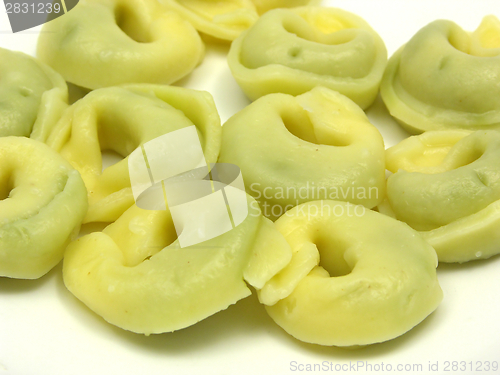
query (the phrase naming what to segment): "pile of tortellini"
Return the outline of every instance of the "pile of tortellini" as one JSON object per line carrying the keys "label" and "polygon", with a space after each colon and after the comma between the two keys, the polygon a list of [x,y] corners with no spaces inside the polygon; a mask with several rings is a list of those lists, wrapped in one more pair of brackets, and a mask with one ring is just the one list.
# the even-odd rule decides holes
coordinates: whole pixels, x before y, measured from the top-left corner
{"label": "pile of tortellini", "polygon": [[[443,298],[436,274],[437,262],[460,262],[489,258],[500,251],[500,20],[488,15],[472,34],[450,21],[439,20],[425,26],[388,60],[384,42],[365,20],[344,10],[317,6],[312,0],[228,0],[83,0],[69,13],[45,24],[38,41],[37,58],[0,48],[0,276],[31,279],[42,277],[63,258],[63,279],[68,290],[110,324],[145,335],[174,331],[194,324],[250,295],[252,287],[274,321],[299,340],[322,345],[359,346],[390,340],[410,330],[435,310]],[[148,210],[137,206],[130,179],[129,156],[157,138],[188,128],[195,128],[207,166],[217,163],[237,165],[246,187],[245,219],[222,234],[195,245],[181,246],[172,208]],[[203,60],[205,43],[232,42],[227,63],[237,83],[253,103],[229,119],[223,127],[210,93],[170,85],[190,73]],[[386,150],[380,132],[362,111],[373,103],[379,90],[390,114],[415,135]],[[66,81],[91,91],[70,105]],[[108,223],[104,230],[78,237],[82,223]],[[124,159],[103,170],[104,150],[116,151]]]}

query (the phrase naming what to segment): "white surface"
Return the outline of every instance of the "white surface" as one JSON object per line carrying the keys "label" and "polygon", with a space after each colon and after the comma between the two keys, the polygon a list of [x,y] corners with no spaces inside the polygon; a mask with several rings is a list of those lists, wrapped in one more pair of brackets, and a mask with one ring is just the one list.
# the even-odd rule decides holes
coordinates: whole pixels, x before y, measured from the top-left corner
{"label": "white surface", "polygon": [[[324,361],[344,366],[344,373],[355,371],[349,365],[363,360],[375,367],[369,373],[385,373],[374,365],[392,365],[392,372],[415,373],[419,371],[398,371],[397,365],[422,364],[420,373],[447,374],[500,373],[491,371],[475,371],[479,361],[500,361],[500,256],[485,261],[477,261],[462,265],[439,265],[438,274],[445,297],[437,311],[410,332],[392,341],[358,350],[349,350],[304,344],[290,337],[271,320],[254,296],[250,297],[194,326],[175,333],[147,337],[127,332],[106,323],[72,296],[63,285],[60,265],[40,280],[30,281],[0,278],[0,375],[125,374],[248,374],[273,375],[306,372],[293,370],[292,360],[299,364],[320,364]],[[391,54],[425,24],[437,18],[452,19],[468,30],[475,30],[484,15],[493,13],[500,17],[500,2],[496,0],[405,1],[399,0],[333,0],[323,2],[357,13],[366,19],[383,38]],[[186,87],[208,90],[213,94],[223,121],[249,103],[233,79],[225,62],[226,46],[211,46],[202,65],[178,84]],[[34,54],[37,32],[31,31],[11,35],[3,4],[0,9],[0,46]],[[389,116],[379,99],[367,114],[385,137],[388,147],[406,135]],[[454,371],[451,365],[445,372],[445,361],[467,361],[467,369]],[[429,364],[439,361],[438,371],[429,371]]]}

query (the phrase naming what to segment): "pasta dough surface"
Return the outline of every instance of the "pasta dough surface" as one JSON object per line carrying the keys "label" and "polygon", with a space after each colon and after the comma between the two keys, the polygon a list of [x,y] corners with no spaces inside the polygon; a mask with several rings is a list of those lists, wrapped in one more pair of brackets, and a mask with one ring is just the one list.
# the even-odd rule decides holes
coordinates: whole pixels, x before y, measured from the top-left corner
{"label": "pasta dough surface", "polygon": [[240,225],[220,236],[194,246],[180,248],[169,211],[145,211],[133,206],[118,219],[101,233],[94,233],[81,238],[71,244],[64,259],[63,272],[65,285],[80,300],[110,323],[134,332],[148,334],[174,331],[194,324],[252,294],[244,280],[258,289],[291,260],[291,249],[270,221],[262,217],[254,200],[248,196],[249,215]]}
{"label": "pasta dough surface", "polygon": [[407,223],[412,227],[420,231],[423,236],[436,250],[440,261],[447,262],[464,262],[475,259],[485,259],[497,254],[500,229],[500,134],[495,131],[477,131],[472,133],[464,130],[430,131],[418,136],[414,136],[387,150],[387,168],[394,173],[387,181],[387,201],[381,206],[381,212],[386,212]]}
{"label": "pasta dough surface", "polygon": [[[195,125],[207,163],[214,163],[217,159],[220,147],[221,130],[219,117],[210,93],[176,87],[156,85],[130,85],[95,90],[67,109],[54,129],[37,129],[36,133],[39,139],[45,142],[63,156],[80,172],[89,192],[89,210],[84,222],[113,222],[134,203],[128,167],[128,155],[141,145],[164,134],[180,129]],[[102,150],[112,150],[125,158],[102,171]]]}
{"label": "pasta dough surface", "polygon": [[334,91],[321,87],[296,97],[283,94],[271,94],[259,99],[229,119],[223,127],[220,162],[237,164],[241,169],[248,193],[254,196],[261,204],[264,215],[274,220],[292,207],[305,202],[320,199],[336,199],[364,205],[370,208],[375,206],[384,198],[385,188],[384,143],[379,131],[370,123],[362,110],[349,99]]}
{"label": "pasta dough surface", "polygon": [[78,172],[71,167],[62,157],[43,143],[25,137],[0,137],[0,276],[27,279],[37,279],[51,270],[62,258],[67,244],[77,235],[87,209],[87,193],[83,182]]}
{"label": "pasta dough surface", "polygon": [[61,74],[68,82],[90,89],[94,89],[128,83],[144,83],[169,84],[178,80],[192,71],[201,61],[204,55],[204,46],[196,30],[186,21],[174,12],[165,10],[154,0],[86,0],[81,2],[70,13],[44,24],[38,40],[37,56]]}
{"label": "pasta dough surface", "polygon": [[336,8],[308,7],[300,7],[291,9],[275,9],[264,14],[256,24],[233,42],[228,57],[228,63],[234,77],[247,96],[253,100],[270,93],[282,93],[298,95],[308,91],[317,86],[322,86],[335,90],[348,97],[364,109],[374,102],[387,60],[387,53],[384,43],[375,31],[361,18],[351,13]]}
{"label": "pasta dough surface", "polygon": [[321,0],[252,0],[257,9],[259,14],[262,14],[270,10],[278,8],[290,8],[309,5],[314,5],[319,4]]}
{"label": "pasta dough surface", "polygon": [[495,16],[491,15],[484,18],[477,30],[472,33],[466,32],[453,22],[445,20],[434,21],[420,30],[407,44],[402,47],[390,58],[381,87],[381,95],[390,113],[411,133],[419,133],[430,130],[463,129],[475,130],[484,129],[498,129],[500,125],[500,43],[500,22]]}
{"label": "pasta dough surface", "polygon": [[435,251],[413,230],[403,223],[370,210],[344,202],[326,201],[314,201],[296,207],[276,221],[276,227],[285,237],[293,252],[292,261],[259,291],[259,298],[264,303],[269,314],[284,330],[299,340],[316,344],[342,346],[367,345],[392,339],[405,333],[426,318],[441,302],[443,295],[436,276],[437,259]]}
{"label": "pasta dough surface", "polygon": [[0,137],[7,136],[29,136],[36,122],[48,125],[56,122],[67,105],[68,97],[68,90],[65,82],[62,77],[48,66],[28,55],[22,53],[0,48]]}
{"label": "pasta dough surface", "polygon": [[202,0],[159,0],[167,9],[174,10],[191,22],[194,27],[201,32],[221,40],[231,41],[238,37],[242,32],[250,27],[257,21],[258,17],[255,7],[251,0],[228,0],[224,1]]}

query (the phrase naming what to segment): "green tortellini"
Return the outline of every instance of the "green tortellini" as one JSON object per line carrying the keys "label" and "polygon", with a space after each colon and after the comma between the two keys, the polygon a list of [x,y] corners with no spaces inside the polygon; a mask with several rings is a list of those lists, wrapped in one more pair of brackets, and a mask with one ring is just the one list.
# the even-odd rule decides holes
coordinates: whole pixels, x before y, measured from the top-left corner
{"label": "green tortellini", "polygon": [[475,259],[485,259],[499,253],[500,225],[500,133],[493,131],[482,131],[450,130],[448,131],[430,131],[418,136],[414,136],[387,150],[387,167],[393,174],[387,179],[387,201],[379,207],[380,211],[393,216],[420,231],[421,235],[436,249],[440,262],[464,262]]}
{"label": "green tortellini", "polygon": [[24,53],[11,51],[0,47],[0,137],[12,135],[17,136],[29,136],[35,123],[45,126],[56,122],[67,105],[68,97],[68,89],[65,82],[61,76],[45,64]]}
{"label": "green tortellini", "polygon": [[285,237],[293,252],[292,259],[288,265],[258,291],[260,301],[265,303],[267,312],[282,328],[297,339],[314,344],[343,346],[366,345],[389,340],[403,334],[419,323],[435,310],[443,296],[436,274],[437,259],[434,249],[413,230],[403,223],[367,209],[344,202],[326,201],[307,202],[296,207],[276,221],[275,226]]}
{"label": "green tortellini", "polygon": [[254,5],[251,0],[227,0],[223,1],[203,0],[158,0],[167,8],[175,11],[191,22],[194,27],[201,32],[221,40],[231,41],[235,39],[245,30],[254,24],[258,20],[258,15]]}
{"label": "green tortellini", "polygon": [[398,50],[390,59],[381,86],[382,97],[390,113],[410,132],[419,133],[430,130],[464,129],[475,130],[500,128],[500,21],[493,15],[484,18],[478,29],[472,33],[466,32],[453,22],[445,20],[434,21],[420,30],[409,42]]}
{"label": "green tortellini", "polygon": [[[141,145],[160,136],[173,131],[195,125],[207,163],[214,163],[217,159],[220,149],[221,135],[220,119],[210,93],[169,86],[141,84],[106,88],[93,91],[67,109],[60,120],[53,129],[36,129],[37,138],[45,142],[63,156],[80,172],[89,192],[89,210],[84,222],[113,222],[134,203],[134,199],[130,181],[127,156]],[[112,150],[125,158],[102,171],[102,150]]]}
{"label": "green tortellini", "polygon": [[69,13],[45,24],[38,39],[37,56],[61,74],[67,81],[84,88],[93,89],[128,83],[148,83],[169,84],[178,80],[192,71],[201,61],[204,55],[204,45],[196,30],[176,13],[163,9],[156,0],[83,0]]}
{"label": "green tortellini", "polygon": [[247,192],[258,200],[265,216],[275,219],[292,207],[304,202],[320,199],[336,199],[364,205],[369,208],[376,206],[383,199],[385,192],[385,181],[384,144],[381,134],[368,120],[363,111],[354,103],[343,95],[323,87],[318,87],[309,92],[296,97],[284,94],[270,94],[259,99],[229,119],[222,129],[222,145],[219,162],[237,164],[241,169]]}
{"label": "green tortellini", "polygon": [[65,284],[70,291],[91,309],[112,324],[130,331],[147,334],[169,332],[192,325],[250,295],[250,291],[245,281],[259,289],[291,260],[291,249],[271,221],[262,217],[254,200],[248,196],[248,216],[241,224],[222,235],[197,245],[181,248],[179,244],[169,211],[146,211],[133,206],[101,233],[93,233],[77,240],[68,246],[63,265],[63,275]]}
{"label": "green tortellini", "polygon": [[0,137],[0,276],[27,279],[36,279],[46,274],[62,259],[64,251],[69,242],[76,237],[87,210],[87,191],[80,175],[58,154],[43,143],[24,137]]}
{"label": "green tortellini", "polygon": [[275,9],[264,14],[256,24],[233,42],[228,57],[228,63],[234,77],[247,96],[253,100],[270,93],[284,93],[294,95],[299,95],[319,85],[335,90],[348,97],[364,109],[371,105],[376,97],[387,59],[387,53],[384,43],[377,33],[360,17],[340,9],[316,7],[300,7],[292,9]]}

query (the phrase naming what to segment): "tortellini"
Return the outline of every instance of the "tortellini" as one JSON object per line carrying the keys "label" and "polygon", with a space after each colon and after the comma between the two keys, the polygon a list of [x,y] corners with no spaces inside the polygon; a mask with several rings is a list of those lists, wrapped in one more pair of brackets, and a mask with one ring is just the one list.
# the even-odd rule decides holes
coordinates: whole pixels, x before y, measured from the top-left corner
{"label": "tortellini", "polygon": [[219,39],[231,41],[235,39],[245,30],[254,24],[258,20],[258,15],[254,5],[251,0],[227,0],[223,1],[203,0],[158,0],[168,9],[174,10],[191,22],[196,29],[206,34]]}
{"label": "tortellini", "polygon": [[0,137],[0,275],[13,278],[34,279],[41,277],[61,261],[66,245],[77,235],[87,209],[87,192],[80,176],[61,156],[44,144],[28,138],[8,136],[10,137]]}
{"label": "tortellini", "polygon": [[435,249],[441,262],[464,262],[475,259],[485,259],[499,253],[500,249],[498,245],[500,229],[500,134],[495,131],[477,131],[472,133],[465,130],[450,130],[448,131],[430,131],[418,136],[414,136],[387,150],[387,168],[394,174],[389,177],[387,183],[387,202],[381,205],[380,211],[391,215],[417,229]]}
{"label": "tortellini", "polygon": [[[66,110],[54,129],[36,129],[39,138],[64,156],[81,174],[89,192],[89,210],[84,222],[113,222],[134,203],[134,199],[130,182],[127,156],[139,146],[169,132],[195,125],[207,163],[215,163],[219,154],[221,133],[220,120],[211,95],[206,92],[168,86],[142,84],[99,89],[92,92]],[[102,171],[102,150],[111,150],[126,158]]]}
{"label": "tortellini", "polygon": [[413,230],[403,223],[375,212],[345,202],[325,201],[314,201],[295,207],[275,223],[293,250],[292,261],[259,291],[259,299],[268,305],[266,309],[275,322],[297,339],[314,344],[344,346],[365,345],[390,340],[408,331],[434,311],[442,299],[442,292],[436,276],[437,260],[435,250]]}
{"label": "tortellini", "polygon": [[222,235],[197,245],[180,248],[169,211],[145,211],[134,206],[101,233],[93,233],[77,240],[70,245],[64,258],[63,273],[65,284],[70,291],[90,308],[109,322],[129,331],[148,334],[174,331],[192,325],[252,294],[244,281],[257,288],[261,287],[286,265],[291,260],[291,249],[271,222],[261,216],[255,201],[247,195],[249,215],[241,224]]}
{"label": "tortellini", "polygon": [[500,21],[493,15],[484,18],[478,29],[472,33],[468,33],[451,21],[443,20],[434,21],[420,30],[409,42],[398,50],[390,59],[381,86],[382,97],[390,113],[411,133],[419,133],[431,130],[441,130],[462,128],[472,130],[500,128],[500,51]]}
{"label": "tortellini", "polygon": [[11,51],[0,47],[0,70],[1,74],[0,87],[0,137],[12,135],[17,136],[29,136],[35,123],[43,124],[56,122],[67,105],[68,97],[68,90],[65,82],[61,76],[43,63],[24,53]]}
{"label": "tortellini", "polygon": [[93,89],[127,83],[148,83],[169,84],[178,80],[192,71],[201,61],[204,55],[204,46],[196,30],[176,13],[162,9],[161,5],[154,0],[86,0],[81,2],[72,11],[44,25],[38,40],[37,53],[38,57],[57,71],[68,81],[84,88]]}
{"label": "tortellini", "polygon": [[228,63],[234,77],[247,96],[253,100],[270,93],[282,93],[298,95],[308,91],[317,86],[323,86],[337,91],[351,99],[364,109],[371,105],[376,97],[387,60],[387,51],[381,38],[363,19],[351,13],[336,8],[308,7],[300,7],[292,9],[278,9],[270,11],[263,15],[256,24],[233,42],[228,57]]}
{"label": "tortellini", "polygon": [[376,206],[383,199],[385,192],[385,179],[384,144],[381,134],[368,120],[363,111],[349,99],[334,91],[319,86],[309,92],[296,97],[284,94],[271,94],[261,98],[229,119],[223,127],[220,162],[237,164],[241,168],[247,191],[260,202],[264,216],[276,219],[289,209],[301,203],[319,199],[336,199],[364,205],[369,208]]}

